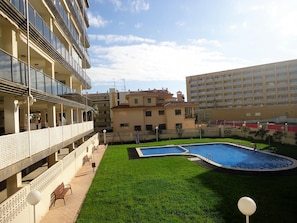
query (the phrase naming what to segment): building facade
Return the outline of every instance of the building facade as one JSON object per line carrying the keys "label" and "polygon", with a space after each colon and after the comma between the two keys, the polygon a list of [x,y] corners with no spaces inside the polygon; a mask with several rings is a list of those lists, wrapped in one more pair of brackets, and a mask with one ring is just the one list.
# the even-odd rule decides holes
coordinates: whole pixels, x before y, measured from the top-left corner
{"label": "building facade", "polygon": [[108,90],[110,91],[109,92],[103,93],[96,93],[88,94],[87,97],[91,102],[92,106],[93,107],[95,111],[94,120],[94,130],[97,132],[103,132],[101,131],[106,130],[109,132],[113,130],[113,115],[112,108],[117,106],[121,104],[125,104],[127,103],[126,96],[131,92],[120,92],[115,89],[116,88],[112,88]]}
{"label": "building facade", "polygon": [[[91,81],[86,73],[86,69],[90,68],[90,61],[87,50],[90,46],[86,31],[89,25],[85,10],[89,7],[88,0],[73,0],[69,1],[57,0],[46,0],[42,1],[28,0],[2,0],[0,4],[0,134],[0,202],[4,201],[22,189],[28,184],[24,179],[35,170],[41,166],[53,167],[59,160],[58,152],[65,147],[70,154],[78,146],[84,143],[86,136],[93,132],[92,108],[82,95],[82,91],[91,88]],[[8,212],[14,217],[18,215],[13,211]],[[1,210],[9,208],[0,206]],[[18,197],[20,202],[24,198]],[[21,213],[19,207],[17,212]],[[45,186],[39,189],[44,190]]]}
{"label": "building facade", "polygon": [[286,61],[249,67],[191,76],[186,77],[187,96],[188,100],[199,105],[199,111],[197,117],[199,122],[206,122],[218,120],[234,121],[238,120],[255,121],[284,122],[297,122],[297,60]]}
{"label": "building facade", "polygon": [[195,104],[184,102],[181,92],[178,92],[177,99],[166,89],[158,90],[154,89],[154,90],[131,92],[126,96],[127,100],[127,104],[121,104],[112,108],[113,116],[113,129],[119,133],[136,132],[155,132],[156,128],[160,132],[168,130],[180,130],[190,128],[195,128]]}

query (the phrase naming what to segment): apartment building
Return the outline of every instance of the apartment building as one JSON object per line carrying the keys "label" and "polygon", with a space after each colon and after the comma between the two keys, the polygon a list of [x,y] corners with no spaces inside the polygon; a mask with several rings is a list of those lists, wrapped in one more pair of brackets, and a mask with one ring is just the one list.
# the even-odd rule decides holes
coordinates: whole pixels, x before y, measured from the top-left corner
{"label": "apartment building", "polygon": [[250,121],[289,122],[297,122],[297,60],[287,61],[267,64],[204,74],[191,76],[186,77],[187,97],[189,101],[196,103],[199,107],[198,117],[199,122],[206,122],[218,120],[237,121],[235,120]]}
{"label": "apartment building", "polygon": [[90,94],[86,95],[92,102],[93,107],[95,111],[94,122],[94,129],[97,133],[98,132],[104,129],[111,129],[111,121],[110,102],[110,95],[107,91],[106,93],[102,93]]}
{"label": "apartment building", "polygon": [[195,128],[195,105],[192,103],[184,102],[182,93],[177,91],[177,99],[166,89],[158,90],[154,89],[154,90],[141,91],[131,92],[126,96],[127,104],[121,104],[112,108],[113,116],[113,129],[119,133],[138,132],[154,132],[156,129],[161,132],[164,130],[178,130]]}
{"label": "apartment building", "polygon": [[[91,88],[91,81],[86,73],[86,69],[90,68],[90,61],[87,50],[90,46],[86,30],[89,25],[85,10],[89,7],[88,0],[46,0],[42,1],[30,0],[1,0],[0,5],[0,135],[0,203],[1,215],[0,222],[15,218],[27,208],[25,200],[28,190],[39,189],[43,194],[53,180],[61,174],[61,169],[52,174],[43,186],[32,186],[28,189],[28,179],[23,180],[35,170],[42,166],[53,167],[59,160],[59,151],[66,148],[69,154],[85,142],[86,136],[93,132],[92,109],[82,95],[83,90]],[[18,194],[17,199],[1,204],[16,193],[25,190],[22,195]],[[69,162],[62,167],[65,168],[73,162],[74,158],[67,161]],[[44,195],[43,201],[48,201],[50,195]],[[42,208],[48,210],[45,204]],[[29,222],[23,218],[23,222]]]}
{"label": "apartment building", "polygon": [[127,95],[131,93],[128,91],[120,92],[114,88],[110,88],[108,92],[102,93],[94,93],[86,95],[86,96],[91,102],[92,106],[95,110],[94,121],[94,130],[97,132],[102,132],[105,128],[108,132],[113,130],[113,124],[112,119],[113,121],[113,115],[112,108],[117,106],[121,104],[127,104],[126,94]]}

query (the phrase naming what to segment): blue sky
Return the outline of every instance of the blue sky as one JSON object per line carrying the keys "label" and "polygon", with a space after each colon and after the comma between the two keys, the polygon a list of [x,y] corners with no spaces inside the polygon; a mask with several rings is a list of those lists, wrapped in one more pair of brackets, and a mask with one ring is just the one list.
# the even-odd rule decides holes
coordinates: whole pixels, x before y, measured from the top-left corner
{"label": "blue sky", "polygon": [[92,81],[92,89],[87,93],[105,92],[114,87],[119,91],[157,89],[167,88],[173,94],[180,90],[186,95],[186,88],[185,77],[188,76],[273,62],[296,59],[297,51],[297,15],[296,11],[297,5],[297,0],[161,0],[89,0],[90,7],[87,11],[90,25],[88,33],[91,44],[89,51],[92,68],[87,71]]}

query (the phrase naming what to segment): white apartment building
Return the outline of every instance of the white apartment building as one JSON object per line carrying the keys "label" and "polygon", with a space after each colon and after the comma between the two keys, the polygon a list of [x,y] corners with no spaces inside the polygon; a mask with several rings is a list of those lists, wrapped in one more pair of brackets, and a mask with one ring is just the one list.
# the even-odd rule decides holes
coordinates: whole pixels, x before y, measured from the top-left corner
{"label": "white apartment building", "polygon": [[[88,0],[0,0],[0,7],[0,222],[32,222],[32,210],[26,200],[27,194],[32,190],[39,190],[42,194],[41,204],[37,207],[37,222],[49,208],[50,194],[59,183],[63,182],[67,183],[74,175],[76,170],[82,165],[81,161],[83,156],[90,153],[90,149],[98,143],[94,137],[90,143],[89,139],[93,131],[92,110],[82,93],[83,90],[91,88],[91,81],[86,73],[86,69],[90,68],[90,61],[87,50],[90,45],[86,31],[89,25],[85,10],[89,7]],[[49,171],[36,181],[28,176],[41,167]],[[64,155],[67,159],[62,158],[60,151],[67,151]],[[30,221],[27,216],[31,216]]]}
{"label": "white apartment building", "polygon": [[202,122],[220,120],[234,121],[239,120],[264,120],[274,122],[296,122],[297,118],[297,60],[287,61],[267,64],[204,74],[191,76],[186,77],[187,93],[187,97],[189,101],[197,103],[199,108],[198,121]]}

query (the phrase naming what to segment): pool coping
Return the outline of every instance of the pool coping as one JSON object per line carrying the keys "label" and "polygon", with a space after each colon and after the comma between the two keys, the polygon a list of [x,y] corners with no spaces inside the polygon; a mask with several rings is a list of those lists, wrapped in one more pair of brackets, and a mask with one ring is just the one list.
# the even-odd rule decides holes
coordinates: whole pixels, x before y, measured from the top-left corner
{"label": "pool coping", "polygon": [[245,172],[277,172],[291,170],[297,168],[297,161],[293,158],[286,156],[269,152],[269,151],[256,150],[256,151],[261,153],[286,159],[291,161],[292,165],[283,168],[263,169],[247,169],[241,168],[227,167],[217,163],[205,157],[201,156],[197,154],[190,153],[190,151],[182,147],[184,146],[199,145],[220,144],[227,144],[239,147],[253,151],[254,151],[254,149],[250,147],[243,145],[234,143],[224,142],[213,142],[211,143],[195,143],[191,144],[171,145],[148,147],[147,148],[156,148],[160,147],[164,148],[165,147],[171,147],[173,146],[178,147],[185,151],[186,152],[178,153],[162,154],[144,155],[142,154],[141,149],[145,149],[146,147],[139,147],[135,148],[137,153],[140,158],[160,157],[169,156],[189,156],[196,157],[205,162],[216,167],[228,170],[240,171]]}

